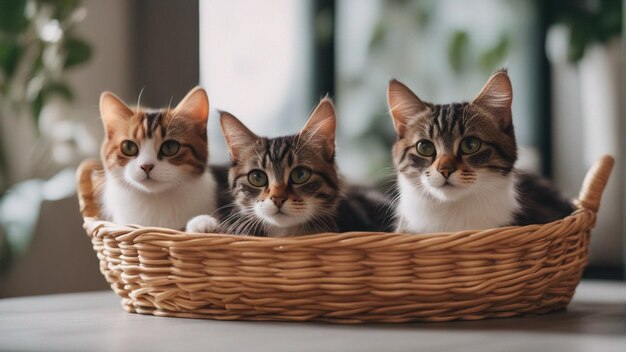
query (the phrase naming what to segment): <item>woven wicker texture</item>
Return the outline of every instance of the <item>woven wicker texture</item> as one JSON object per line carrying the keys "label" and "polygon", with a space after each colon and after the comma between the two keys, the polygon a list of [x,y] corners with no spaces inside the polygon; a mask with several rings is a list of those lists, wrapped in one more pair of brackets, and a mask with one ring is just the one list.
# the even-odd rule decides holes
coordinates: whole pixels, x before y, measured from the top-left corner
{"label": "woven wicker texture", "polygon": [[100,163],[93,161],[85,161],[78,170],[79,199],[85,227],[100,261],[100,269],[113,289],[122,299],[122,306],[129,312],[166,316],[228,320],[322,321],[341,323],[471,320],[544,313],[565,308],[571,299],[588,259],[589,232],[594,224],[602,193],[613,165],[613,158],[604,155],[588,173],[577,203],[578,209],[570,216],[548,224],[451,233],[412,235],[393,233],[328,233],[292,238],[266,238],[213,234],[190,234],[170,229],[120,225],[98,219],[99,209],[94,189],[101,181]]}

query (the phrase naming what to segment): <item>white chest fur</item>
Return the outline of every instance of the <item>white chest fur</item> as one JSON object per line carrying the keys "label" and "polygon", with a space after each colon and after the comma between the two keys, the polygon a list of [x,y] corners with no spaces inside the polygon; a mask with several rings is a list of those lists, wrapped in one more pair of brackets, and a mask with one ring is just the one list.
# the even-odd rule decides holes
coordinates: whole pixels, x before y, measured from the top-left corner
{"label": "white chest fur", "polygon": [[484,184],[474,192],[458,200],[444,202],[424,194],[411,185],[403,175],[398,176],[400,199],[397,211],[398,223],[397,232],[424,233],[449,232],[474,229],[484,229],[511,224],[515,213],[519,208],[515,186],[515,178],[512,173],[510,176],[495,178]]}
{"label": "white chest fur", "polygon": [[217,209],[217,184],[213,176],[209,171],[201,176],[179,186],[159,193],[149,193],[141,191],[121,183],[114,178],[107,174],[103,195],[103,207],[105,215],[114,222],[120,224],[135,224],[180,229],[184,228],[187,221],[196,215],[205,214],[210,214]]}

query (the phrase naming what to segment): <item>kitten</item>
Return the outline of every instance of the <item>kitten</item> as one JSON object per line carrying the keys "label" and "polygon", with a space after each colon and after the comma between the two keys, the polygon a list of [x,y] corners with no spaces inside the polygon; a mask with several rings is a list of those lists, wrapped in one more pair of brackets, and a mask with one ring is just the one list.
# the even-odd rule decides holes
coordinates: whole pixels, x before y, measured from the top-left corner
{"label": "kitten", "polygon": [[118,224],[134,224],[182,229],[190,218],[199,214],[213,213],[217,209],[218,185],[214,175],[208,168],[207,124],[209,105],[206,93],[202,88],[196,87],[190,91],[174,109],[169,108],[154,110],[138,107],[130,108],[111,92],[103,92],[100,98],[100,110],[105,130],[105,139],[100,150],[105,172],[104,188],[101,197],[105,217]]}
{"label": "kitten", "polygon": [[492,76],[472,103],[458,103],[439,105],[423,102],[406,86],[395,80],[390,81],[388,88],[388,103],[397,135],[392,154],[398,178],[399,200],[397,207],[397,231],[416,233],[447,232],[474,229],[483,229],[509,225],[520,225],[550,222],[569,215],[573,210],[572,205],[566,201],[546,182],[535,176],[516,171],[514,167],[517,157],[517,148],[512,121],[512,86],[506,71],[499,71]]}
{"label": "kitten", "polygon": [[353,231],[380,231],[383,225],[384,199],[379,193],[364,187],[344,186],[338,173],[335,161],[335,138],[336,114],[331,99],[323,98],[300,132],[295,135],[273,138],[258,137],[232,115],[226,112],[222,112],[220,121],[232,161],[229,179],[234,202],[232,212],[222,224],[220,230],[228,233],[278,237],[302,235],[322,232]]}

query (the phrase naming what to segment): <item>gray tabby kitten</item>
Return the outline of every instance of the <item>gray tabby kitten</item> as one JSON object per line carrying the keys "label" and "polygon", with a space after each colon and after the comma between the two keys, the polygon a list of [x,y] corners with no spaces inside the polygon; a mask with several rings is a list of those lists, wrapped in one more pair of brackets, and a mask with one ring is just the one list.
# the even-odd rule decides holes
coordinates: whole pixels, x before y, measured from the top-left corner
{"label": "gray tabby kitten", "polygon": [[395,80],[390,81],[388,88],[388,104],[398,138],[393,147],[393,160],[398,174],[399,201],[396,212],[398,222],[396,231],[416,233],[444,232],[550,222],[568,215],[573,211],[572,205],[561,197],[547,182],[536,176],[520,172],[514,168],[517,157],[517,148],[512,119],[512,86],[507,72],[503,70],[495,73],[472,102],[440,105],[423,102],[406,86]]}
{"label": "gray tabby kitten", "polygon": [[331,99],[323,98],[298,134],[273,138],[260,137],[253,133],[239,120],[227,112],[222,112],[220,121],[232,161],[229,177],[229,183],[234,201],[229,214],[217,230],[198,223],[191,223],[193,229],[213,230],[205,232],[223,232],[235,234],[279,237],[303,235],[323,232],[372,231],[389,230],[384,226],[383,215],[387,211],[385,198],[376,191],[363,187],[345,185],[342,181],[335,162],[335,138],[336,114]]}

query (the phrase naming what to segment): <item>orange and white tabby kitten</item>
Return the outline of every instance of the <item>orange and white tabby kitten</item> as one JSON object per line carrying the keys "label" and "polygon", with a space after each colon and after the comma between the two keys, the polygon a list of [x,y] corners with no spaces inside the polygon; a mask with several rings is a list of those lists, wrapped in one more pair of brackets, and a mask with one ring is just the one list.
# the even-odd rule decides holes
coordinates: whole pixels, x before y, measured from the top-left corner
{"label": "orange and white tabby kitten", "polygon": [[196,87],[189,92],[175,108],[153,109],[138,107],[128,107],[121,99],[109,92],[102,93],[100,99],[100,111],[105,130],[105,139],[100,150],[105,172],[105,179],[101,197],[105,217],[119,224],[134,224],[182,229],[190,218],[200,214],[211,214],[217,209],[217,182],[213,173],[208,167],[207,125],[209,106],[207,94],[202,88]]}

